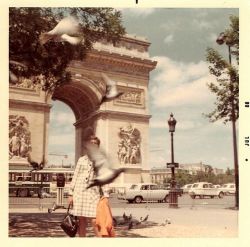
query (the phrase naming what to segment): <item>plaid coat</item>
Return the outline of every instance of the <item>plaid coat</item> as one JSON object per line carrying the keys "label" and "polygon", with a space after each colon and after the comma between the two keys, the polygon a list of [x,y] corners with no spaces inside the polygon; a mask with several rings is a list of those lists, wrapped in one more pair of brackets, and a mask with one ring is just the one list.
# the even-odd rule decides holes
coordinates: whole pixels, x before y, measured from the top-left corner
{"label": "plaid coat", "polygon": [[87,155],[80,157],[77,163],[72,180],[70,187],[71,193],[73,196],[73,205],[72,214],[76,216],[92,217],[96,218],[96,210],[97,206],[100,196],[99,187],[94,186],[86,190],[86,188],[89,184],[89,183],[95,176],[93,164],[89,159]]}

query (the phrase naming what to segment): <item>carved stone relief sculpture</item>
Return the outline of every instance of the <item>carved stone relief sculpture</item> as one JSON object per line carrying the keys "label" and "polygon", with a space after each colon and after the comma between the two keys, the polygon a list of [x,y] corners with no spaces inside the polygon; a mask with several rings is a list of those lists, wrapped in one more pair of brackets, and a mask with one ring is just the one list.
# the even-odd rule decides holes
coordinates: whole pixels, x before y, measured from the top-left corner
{"label": "carved stone relief sculpture", "polygon": [[123,93],[123,95],[122,95],[114,101],[114,104],[117,105],[129,105],[134,107],[138,107],[140,108],[145,106],[144,97],[144,93],[143,89],[135,88],[128,87],[118,86],[118,91],[124,92]]}
{"label": "carved stone relief sculpture", "polygon": [[31,149],[31,135],[29,129],[29,124],[25,117],[23,116],[14,115],[10,115],[9,118],[9,159],[22,158],[26,158]]}
{"label": "carved stone relief sculpture", "polygon": [[118,134],[121,139],[119,143],[118,144],[118,150],[117,155],[118,153],[118,159],[121,164],[137,164],[141,163],[141,153],[140,148],[141,138],[140,131],[137,129],[132,127],[132,126],[129,122],[128,125],[124,127],[120,127],[120,130]]}

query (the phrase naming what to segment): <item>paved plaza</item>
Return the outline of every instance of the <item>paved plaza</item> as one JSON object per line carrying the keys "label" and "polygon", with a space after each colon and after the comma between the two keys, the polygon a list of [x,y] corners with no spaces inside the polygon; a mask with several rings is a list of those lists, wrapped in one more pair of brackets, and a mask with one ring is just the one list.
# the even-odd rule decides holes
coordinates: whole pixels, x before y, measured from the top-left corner
{"label": "paved plaza", "polygon": [[[186,237],[203,238],[211,237],[226,238],[238,238],[238,211],[230,209],[218,209],[197,207],[191,208],[180,208],[176,209],[166,208],[159,208],[146,207],[142,208],[112,208],[113,217],[122,216],[125,211],[126,216],[131,214],[133,219],[138,220],[142,217],[149,215],[147,221],[137,225],[135,223],[130,230],[128,225],[118,225],[116,228],[116,233],[117,237],[139,238],[182,238]],[[60,227],[60,223],[66,210],[60,209],[50,214],[46,212],[46,208],[39,210],[34,208],[32,209],[19,209],[10,209],[9,222],[9,237],[66,237],[66,236]],[[90,229],[88,237],[93,237],[92,231]],[[166,224],[166,220],[168,220],[170,224]]]}

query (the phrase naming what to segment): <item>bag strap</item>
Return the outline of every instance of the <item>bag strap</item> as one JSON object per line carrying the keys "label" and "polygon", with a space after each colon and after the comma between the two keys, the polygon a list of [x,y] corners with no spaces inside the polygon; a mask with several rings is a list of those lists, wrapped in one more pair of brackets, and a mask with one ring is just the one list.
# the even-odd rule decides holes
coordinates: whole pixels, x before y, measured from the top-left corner
{"label": "bag strap", "polygon": [[69,211],[72,205],[72,203],[69,203],[67,209],[67,214],[69,214]]}

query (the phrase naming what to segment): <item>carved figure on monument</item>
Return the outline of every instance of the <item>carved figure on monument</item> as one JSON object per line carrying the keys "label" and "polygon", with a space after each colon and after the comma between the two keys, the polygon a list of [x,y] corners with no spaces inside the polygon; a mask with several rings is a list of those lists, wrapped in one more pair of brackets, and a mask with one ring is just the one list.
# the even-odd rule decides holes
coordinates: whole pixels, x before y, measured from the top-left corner
{"label": "carved figure on monument", "polygon": [[118,133],[121,140],[118,145],[118,150],[117,155],[118,153],[118,159],[121,164],[137,164],[141,162],[141,157],[140,146],[141,140],[140,133],[138,129],[132,127],[131,123],[128,123],[128,125],[120,128],[120,132]]}
{"label": "carved figure on monument", "polygon": [[20,144],[20,139],[17,132],[15,132],[13,136],[11,138],[9,142],[10,148],[11,153],[16,156],[19,156]]}
{"label": "carved figure on monument", "polygon": [[17,158],[26,158],[31,148],[30,137],[29,124],[25,117],[16,115],[10,115],[9,118],[9,157],[10,159]]}

